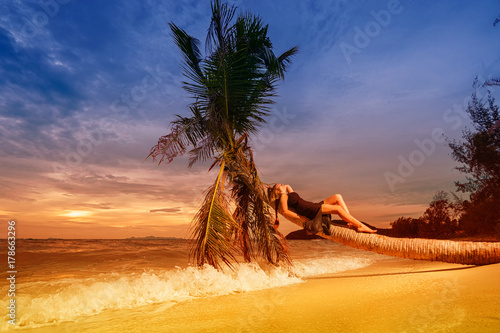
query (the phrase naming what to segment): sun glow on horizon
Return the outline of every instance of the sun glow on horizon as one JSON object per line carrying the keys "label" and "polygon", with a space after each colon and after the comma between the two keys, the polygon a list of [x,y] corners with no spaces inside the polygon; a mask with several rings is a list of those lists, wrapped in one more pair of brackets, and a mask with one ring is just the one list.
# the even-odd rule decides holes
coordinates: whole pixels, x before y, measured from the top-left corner
{"label": "sun glow on horizon", "polygon": [[62,214],[62,216],[73,217],[82,217],[87,216],[93,213],[89,212],[90,211],[69,211],[69,212]]}

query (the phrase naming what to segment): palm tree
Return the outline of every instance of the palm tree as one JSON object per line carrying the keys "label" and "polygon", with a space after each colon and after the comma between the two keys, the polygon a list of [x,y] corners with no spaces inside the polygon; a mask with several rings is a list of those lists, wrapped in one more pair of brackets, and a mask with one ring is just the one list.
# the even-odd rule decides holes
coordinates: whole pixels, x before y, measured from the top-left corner
{"label": "palm tree", "polygon": [[[171,133],[161,137],[149,154],[153,159],[169,163],[176,157],[189,151],[190,156],[189,167],[199,161],[214,159],[211,169],[217,166],[219,171],[214,184],[206,191],[204,200],[192,223],[192,234],[194,241],[192,253],[199,265],[207,263],[217,268],[223,263],[231,267],[237,253],[241,253],[247,261],[260,257],[273,263],[290,261],[284,237],[274,228],[263,185],[259,178],[251,148],[248,144],[249,135],[255,133],[269,114],[278,81],[282,81],[291,57],[299,50],[295,46],[278,56],[273,53],[272,44],[267,34],[267,27],[258,16],[246,14],[235,17],[236,8],[215,0],[211,5],[212,17],[205,44],[206,56],[202,57],[199,41],[172,23],[169,24],[176,44],[180,49],[184,59],[183,66],[185,78],[184,89],[193,96],[194,101],[189,107],[192,114],[188,117],[179,116],[171,123]],[[225,188],[228,183],[231,191]]]}
{"label": "palm tree", "polygon": [[[231,268],[238,252],[248,261],[261,257],[272,263],[284,262],[291,263],[284,237],[273,227],[270,207],[268,203],[264,185],[260,180],[248,141],[249,135],[254,134],[270,112],[269,106],[275,94],[277,83],[282,80],[291,58],[298,50],[294,47],[279,56],[273,55],[271,42],[267,36],[267,26],[263,25],[259,17],[248,14],[235,17],[235,8],[216,0],[212,4],[212,18],[206,41],[206,57],[202,57],[199,41],[174,24],[170,23],[175,42],[182,52],[184,59],[183,69],[187,80],[183,86],[195,99],[189,107],[192,114],[188,117],[178,116],[171,124],[170,134],[160,137],[148,156],[170,164],[174,158],[189,152],[190,156],[189,167],[199,161],[214,160],[210,168],[219,167],[215,183],[206,190],[204,200],[192,223],[192,232],[194,244],[191,254],[199,265],[206,263],[220,269],[224,263]],[[484,264],[500,262],[500,243],[459,242],[415,239],[401,239],[372,234],[359,233],[346,228],[330,226],[330,236],[320,232],[319,236],[356,248],[399,257],[441,261],[466,264]]]}
{"label": "palm tree", "polygon": [[[482,265],[500,263],[500,242],[483,242],[440,240],[433,239],[411,238],[399,238],[386,236],[378,234],[365,233],[361,233],[349,228],[342,224],[332,221],[330,215],[316,216],[323,220],[323,231],[316,234],[320,237],[352,247],[359,249],[396,257],[432,261],[437,261],[470,265]],[[303,225],[301,221],[296,221],[292,219],[291,221],[299,226]]]}
{"label": "palm tree", "polygon": [[322,232],[318,233],[319,236],[346,245],[359,249],[365,250],[387,255],[404,258],[415,259],[472,265],[482,265],[500,263],[500,242],[481,242],[459,241],[427,239],[409,238],[397,238],[374,234],[359,233],[351,229],[339,226],[330,225],[329,235]]}

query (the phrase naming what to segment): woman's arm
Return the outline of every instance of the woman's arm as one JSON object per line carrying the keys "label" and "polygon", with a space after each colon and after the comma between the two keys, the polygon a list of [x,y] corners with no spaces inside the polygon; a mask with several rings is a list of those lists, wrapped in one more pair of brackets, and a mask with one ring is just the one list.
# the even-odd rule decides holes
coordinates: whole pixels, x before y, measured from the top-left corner
{"label": "woman's arm", "polygon": [[288,203],[287,205],[288,195],[286,194],[282,194],[280,198],[279,209],[280,207],[280,213],[288,219],[298,221],[305,222],[309,220],[305,217],[300,215],[288,209]]}

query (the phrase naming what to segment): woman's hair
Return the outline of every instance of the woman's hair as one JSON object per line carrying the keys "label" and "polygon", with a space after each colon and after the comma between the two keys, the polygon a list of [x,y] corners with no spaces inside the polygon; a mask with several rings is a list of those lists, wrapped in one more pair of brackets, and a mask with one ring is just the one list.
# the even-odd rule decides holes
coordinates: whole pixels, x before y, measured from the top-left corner
{"label": "woman's hair", "polygon": [[274,204],[275,213],[276,215],[275,224],[274,224],[276,229],[279,224],[278,211],[279,205],[279,201],[281,194],[278,188],[280,184],[276,183],[273,187],[268,187],[268,194],[269,202],[272,206]]}
{"label": "woman's hair", "polygon": [[273,187],[268,187],[268,194],[269,202],[272,203],[277,200],[279,200],[280,196],[281,195],[279,190],[278,187],[280,184],[277,183],[272,186]]}

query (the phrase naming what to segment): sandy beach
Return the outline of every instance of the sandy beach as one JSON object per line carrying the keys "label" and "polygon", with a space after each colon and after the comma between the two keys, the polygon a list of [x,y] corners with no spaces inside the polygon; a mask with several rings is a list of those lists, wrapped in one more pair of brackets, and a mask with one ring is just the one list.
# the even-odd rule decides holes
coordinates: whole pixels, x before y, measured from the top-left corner
{"label": "sandy beach", "polygon": [[391,258],[364,268],[325,276],[316,276],[294,285],[258,291],[214,297],[206,297],[176,304],[149,305],[129,310],[111,310],[74,322],[30,330],[34,332],[230,332],[472,332],[497,332],[500,325],[500,288],[498,284],[500,273],[500,264],[479,267]]}

